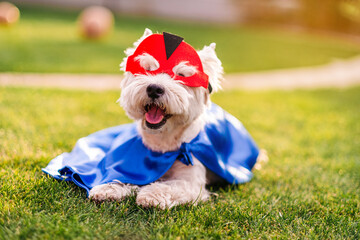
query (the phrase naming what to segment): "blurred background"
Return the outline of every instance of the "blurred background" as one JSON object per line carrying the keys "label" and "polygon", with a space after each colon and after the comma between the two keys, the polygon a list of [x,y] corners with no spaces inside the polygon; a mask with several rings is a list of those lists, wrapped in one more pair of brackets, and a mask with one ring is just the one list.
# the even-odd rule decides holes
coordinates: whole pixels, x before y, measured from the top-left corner
{"label": "blurred background", "polygon": [[[227,73],[249,72],[322,65],[338,60],[352,58],[360,53],[360,0],[326,0],[320,1],[302,0],[123,0],[14,0],[8,2],[18,9],[18,14],[15,10],[6,18],[6,10],[10,6],[0,8],[0,72],[80,73],[119,73],[118,65],[124,56],[123,51],[141,36],[145,28],[149,28],[155,32],[167,31],[184,37],[186,41],[198,49],[213,42],[217,42],[217,51]],[[101,6],[105,8],[95,10],[90,6]],[[85,14],[84,9],[89,10]]]}

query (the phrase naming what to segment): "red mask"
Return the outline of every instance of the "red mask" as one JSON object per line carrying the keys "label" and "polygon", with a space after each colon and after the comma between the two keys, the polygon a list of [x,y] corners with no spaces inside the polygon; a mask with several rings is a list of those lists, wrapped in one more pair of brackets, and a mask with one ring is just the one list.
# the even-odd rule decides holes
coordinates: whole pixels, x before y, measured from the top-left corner
{"label": "red mask", "polygon": [[[211,86],[209,85],[208,76],[204,73],[201,61],[195,49],[190,45],[183,41],[183,38],[165,32],[162,34],[153,34],[144,39],[139,45],[135,51],[134,54],[128,57],[126,66],[126,70],[134,74],[154,74],[165,73],[169,75],[174,79],[179,81],[183,84],[190,87],[203,87],[211,92]],[[145,70],[135,58],[145,53],[149,54],[157,60],[160,66],[159,68],[153,71]],[[190,65],[196,67],[197,72],[191,76],[186,77],[177,75],[173,72],[173,68],[181,62],[186,62]]]}

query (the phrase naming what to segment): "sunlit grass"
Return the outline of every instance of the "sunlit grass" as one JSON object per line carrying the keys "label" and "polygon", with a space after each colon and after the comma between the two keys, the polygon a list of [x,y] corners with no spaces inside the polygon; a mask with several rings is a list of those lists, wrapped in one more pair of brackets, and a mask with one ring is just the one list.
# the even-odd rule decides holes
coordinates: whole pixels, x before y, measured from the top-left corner
{"label": "sunlit grass", "polygon": [[360,121],[360,87],[343,90],[323,90],[286,92],[278,91],[254,92],[232,91],[215,94],[213,100],[242,121],[260,147],[268,150],[270,161],[261,171],[255,171],[253,180],[245,185],[217,187],[211,190],[220,195],[199,206],[183,206],[167,211],[139,208],[132,197],[121,203],[105,203],[98,205],[86,199],[85,191],[74,185],[56,181],[45,176],[40,170],[55,156],[65,151],[70,151],[78,138],[104,128],[129,122],[123,111],[115,102],[119,96],[119,92],[93,92],[16,88],[0,88],[0,239],[121,239],[171,239],[182,238],[215,239],[264,238],[301,239],[305,238],[326,239],[358,239],[360,235],[359,211],[360,207]]}
{"label": "sunlit grass", "polygon": [[337,59],[348,58],[359,54],[360,47],[345,41],[337,40],[327,36],[322,37],[309,35],[303,33],[294,34],[272,29],[248,27],[201,24],[141,17],[117,16],[116,21],[116,26],[113,32],[105,39],[101,41],[87,41],[80,38],[76,23],[77,13],[44,9],[29,8],[20,6],[21,14],[21,21],[12,28],[0,28],[0,71],[29,72],[66,72],[81,73],[85,72],[98,73],[118,73],[118,66],[124,56],[123,51],[141,36],[146,27],[158,32],[166,31],[183,36],[185,40],[198,49],[213,42],[217,42],[217,52],[224,65],[226,72],[239,72],[308,66],[327,63]]}

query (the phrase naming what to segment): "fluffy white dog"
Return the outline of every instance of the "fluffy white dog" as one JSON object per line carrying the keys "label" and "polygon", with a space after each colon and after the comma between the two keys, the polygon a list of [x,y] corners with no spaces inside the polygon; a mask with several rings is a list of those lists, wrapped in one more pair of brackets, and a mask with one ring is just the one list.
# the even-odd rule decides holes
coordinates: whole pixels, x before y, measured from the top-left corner
{"label": "fluffy white dog", "polygon": [[[185,142],[189,142],[196,137],[205,125],[204,113],[206,108],[210,106],[210,90],[203,87],[189,87],[174,79],[168,74],[160,72],[156,74],[136,74],[126,71],[121,84],[122,91],[119,101],[129,117],[137,122],[139,133],[145,146],[155,152],[165,152],[177,150]],[[144,186],[139,186],[118,182],[100,185],[96,186],[90,190],[89,197],[95,201],[112,200],[120,201],[129,195],[136,194],[136,203],[145,207],[157,206],[163,209],[182,204],[190,203],[195,204],[199,201],[205,201],[211,196],[204,186],[217,178],[212,174],[207,173],[207,169],[194,156],[192,165],[186,165],[179,161],[175,161],[171,168],[159,180]],[[220,84],[223,77],[223,70],[222,65],[215,52],[216,45],[213,43],[197,52],[202,64],[204,72],[208,75],[210,83],[214,92],[220,89]],[[138,56],[135,60],[139,62],[140,66],[146,70],[155,70],[159,68],[159,62],[152,56],[146,53]],[[185,77],[194,75],[198,69],[186,62],[181,62],[172,69],[176,75]],[[133,47],[126,50],[126,56],[121,64],[121,70],[125,71],[128,57],[134,54],[135,50],[143,40],[152,34],[152,30],[146,29],[143,36],[135,42]]]}

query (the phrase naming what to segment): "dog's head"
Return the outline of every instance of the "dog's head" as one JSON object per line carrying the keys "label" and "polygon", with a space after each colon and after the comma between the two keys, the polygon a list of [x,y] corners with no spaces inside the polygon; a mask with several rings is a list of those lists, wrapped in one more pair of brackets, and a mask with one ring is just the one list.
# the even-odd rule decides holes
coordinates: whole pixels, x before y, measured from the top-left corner
{"label": "dog's head", "polygon": [[162,34],[153,34],[150,29],[146,29],[143,36],[139,40],[134,43],[134,47],[130,48],[125,51],[126,56],[120,65],[125,74],[124,78],[121,83],[122,92],[120,99],[120,103],[129,117],[137,121],[141,121],[141,126],[143,130],[154,133],[166,131],[172,131],[178,128],[183,128],[191,123],[201,115],[210,102],[209,97],[211,91],[215,92],[219,89],[223,71],[220,60],[217,57],[215,51],[215,43],[206,46],[201,50],[197,52],[180,37],[166,33]]}

